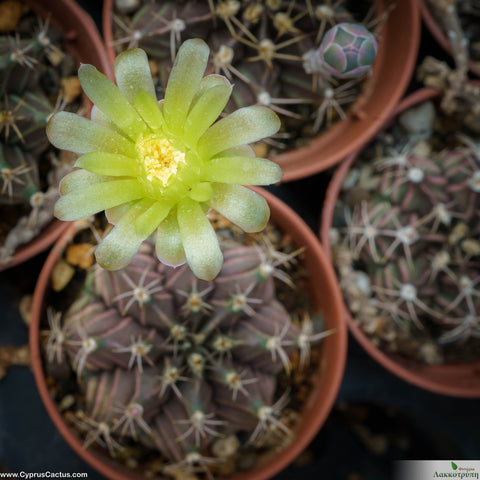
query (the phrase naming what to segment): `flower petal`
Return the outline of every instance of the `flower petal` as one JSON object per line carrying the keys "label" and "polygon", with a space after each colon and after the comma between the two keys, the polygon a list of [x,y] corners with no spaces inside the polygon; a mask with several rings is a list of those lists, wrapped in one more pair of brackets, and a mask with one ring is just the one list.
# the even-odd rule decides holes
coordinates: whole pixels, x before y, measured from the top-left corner
{"label": "flower petal", "polygon": [[197,182],[192,188],[189,194],[190,198],[198,202],[205,202],[209,200],[213,197],[213,191],[210,182]]}
{"label": "flower petal", "polygon": [[256,157],[255,151],[253,149],[250,145],[241,145],[236,147],[235,147],[222,151],[219,155],[218,153],[217,157],[232,157],[241,156],[252,157]]}
{"label": "flower petal", "polygon": [[225,78],[223,83],[214,86],[204,91],[202,95],[198,98],[188,114],[185,125],[185,140],[191,146],[195,146],[197,141],[213,123],[219,116],[225,107],[232,91],[232,86],[229,81]]}
{"label": "flower petal", "polygon": [[166,122],[171,131],[178,134],[182,131],[191,103],[198,88],[206,68],[209,54],[209,48],[203,40],[197,39],[191,39],[184,42],[179,49],[166,88],[163,111]]}
{"label": "flower petal", "polygon": [[134,200],[138,199],[146,194],[137,180],[129,179],[119,179],[91,185],[70,192],[59,199],[56,203],[54,213],[56,217],[62,220],[67,221],[77,220],[94,214],[106,209]]}
{"label": "flower petal", "polygon": [[75,166],[99,175],[116,176],[137,176],[139,168],[135,159],[123,155],[100,152],[92,152],[83,155],[76,161]]}
{"label": "flower petal", "polygon": [[156,101],[156,97],[154,85],[147,56],[144,50],[138,48],[134,48],[123,52],[118,55],[115,60],[113,66],[115,76],[118,87],[129,103],[133,105],[137,92],[141,89],[145,91],[150,97]]}
{"label": "flower petal", "polygon": [[185,263],[186,259],[177,219],[177,213],[175,208],[168,215],[164,221],[158,227],[156,235],[156,253],[159,260],[167,266],[177,267]]}
{"label": "flower petal", "polygon": [[86,94],[95,105],[127,136],[134,142],[138,135],[147,133],[148,129],[135,109],[128,101],[116,85],[109,79],[92,65],[84,64],[79,67],[78,76],[81,84]]}
{"label": "flower petal", "polygon": [[129,210],[132,205],[138,201],[138,200],[116,206],[105,210],[105,214],[107,219],[110,224],[115,225],[119,222],[122,216]]}
{"label": "flower petal", "polygon": [[233,183],[247,185],[266,185],[275,183],[280,181],[283,175],[281,168],[275,163],[269,160],[261,158],[253,158],[240,156],[238,157],[217,157],[207,162],[203,167],[201,171],[201,180],[222,183]]}
{"label": "flower petal", "polygon": [[111,129],[80,116],[69,112],[62,111],[53,115],[47,125],[46,130],[48,138],[53,145],[58,148],[72,151],[81,154],[96,151],[102,151],[112,153],[120,153],[129,156],[135,157],[135,149],[133,143],[123,136]]}
{"label": "flower petal", "polygon": [[145,199],[135,203],[125,212],[116,225],[102,241],[97,247],[95,253],[96,259],[100,266],[108,270],[118,270],[126,267],[135,254],[146,237],[139,236],[136,232],[134,225],[136,218],[145,211],[146,203]]}
{"label": "flower petal", "polygon": [[244,144],[248,144],[272,135],[276,133],[280,127],[280,121],[277,115],[270,109],[266,107],[256,105],[239,109],[212,125],[199,140],[197,146],[200,154],[204,157],[209,158],[224,150]]}
{"label": "flower petal", "polygon": [[207,204],[245,231],[250,233],[261,231],[265,226],[269,220],[270,212],[268,204],[262,196],[247,188],[239,185],[231,185],[214,183],[212,185],[215,195]]}
{"label": "flower petal", "polygon": [[164,120],[163,115],[157,102],[149,95],[143,90],[139,90],[134,100],[135,107],[140,115],[152,131],[156,131],[160,129],[164,124]]}
{"label": "flower petal", "polygon": [[103,176],[91,173],[84,170],[74,170],[66,175],[61,181],[59,187],[59,191],[61,195],[65,195],[73,191],[82,189],[92,185],[95,185],[113,180],[114,178],[107,176]]}
{"label": "flower petal", "polygon": [[199,203],[193,200],[186,198],[177,206],[177,216],[180,233],[188,264],[195,275],[199,278],[205,280],[211,280],[217,276],[223,264],[223,256],[214,230]]}
{"label": "flower petal", "polygon": [[97,106],[93,105],[91,111],[90,117],[92,121],[99,124],[110,128],[111,129],[118,131],[117,127],[113,124],[110,120]]}
{"label": "flower petal", "polygon": [[135,220],[135,229],[138,235],[143,236],[146,238],[152,234],[166,217],[172,208],[172,204],[165,202],[153,201],[149,208]]}
{"label": "flower petal", "polygon": [[198,99],[209,89],[215,86],[220,85],[225,83],[225,80],[230,83],[226,77],[222,75],[216,74],[209,74],[202,78],[194,97],[191,104],[190,108],[192,108]]}

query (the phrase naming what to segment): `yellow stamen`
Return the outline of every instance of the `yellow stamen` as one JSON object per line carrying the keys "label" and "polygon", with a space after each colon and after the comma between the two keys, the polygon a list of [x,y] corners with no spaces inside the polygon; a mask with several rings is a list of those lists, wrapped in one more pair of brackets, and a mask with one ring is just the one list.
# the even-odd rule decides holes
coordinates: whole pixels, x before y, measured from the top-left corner
{"label": "yellow stamen", "polygon": [[179,162],[185,163],[185,153],[180,151],[173,147],[169,141],[165,138],[157,136],[149,136],[145,138],[141,137],[137,142],[136,147],[137,153],[142,163],[145,170],[147,179],[151,181],[155,178],[159,179],[165,187],[168,184],[169,178],[177,173]]}

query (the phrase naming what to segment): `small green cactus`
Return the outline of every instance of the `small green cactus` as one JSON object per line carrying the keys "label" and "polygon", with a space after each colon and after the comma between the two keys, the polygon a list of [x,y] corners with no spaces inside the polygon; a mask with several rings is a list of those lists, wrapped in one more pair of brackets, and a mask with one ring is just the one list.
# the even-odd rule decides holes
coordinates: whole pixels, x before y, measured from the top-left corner
{"label": "small green cactus", "polygon": [[228,458],[237,458],[240,450],[247,452],[273,441],[278,447],[287,444],[292,438],[291,426],[284,416],[290,396],[285,385],[293,369],[292,354],[297,351],[296,371],[306,371],[310,361],[310,347],[331,332],[315,332],[313,322],[306,310],[302,321],[293,320],[283,305],[278,301],[274,279],[290,280],[283,268],[299,252],[282,253],[258,244],[247,246],[230,239],[223,246],[225,261],[220,274],[212,281],[198,280],[187,264],[175,269],[158,262],[153,243],[145,242],[130,264],[120,271],[107,271],[96,265],[89,271],[79,296],[64,315],[48,310],[50,329],[45,343],[48,372],[62,369],[66,363],[71,365],[84,396],[82,413],[77,412],[75,423],[85,435],[84,448],[96,443],[106,448],[114,456],[121,459],[123,450],[139,444],[148,450],[160,452],[163,459],[163,474],[178,468],[185,472],[198,471],[210,474],[209,467],[218,467]]}
{"label": "small green cactus", "polygon": [[[362,163],[360,168],[353,168],[350,176],[346,179],[342,205],[346,207],[345,225],[331,233],[342,234],[344,241],[336,245],[336,253],[345,293],[354,309],[354,314],[367,331],[375,332],[385,344],[392,344],[394,349],[406,348],[427,362],[438,362],[455,345],[476,346],[480,337],[480,277],[478,271],[480,256],[479,226],[480,196],[479,144],[472,137],[460,135],[452,141],[447,134],[443,140],[435,133],[432,142],[410,138],[397,126],[393,133],[385,134],[368,151],[374,158]],[[387,142],[393,138],[403,148],[394,147]],[[422,345],[417,345],[421,338],[426,342]]]}
{"label": "small green cactus", "polygon": [[359,77],[369,71],[376,56],[378,46],[374,36],[363,25],[359,24],[341,23],[327,31],[318,48],[314,53],[314,62],[310,67],[312,71],[325,72],[326,75],[330,74],[334,77],[343,79]]}
{"label": "small green cactus", "polygon": [[2,220],[2,236],[4,240],[0,248],[0,264],[7,264],[11,259],[17,247],[30,241],[53,219],[53,207],[58,187],[58,176],[67,172],[69,166],[52,158],[45,130],[49,117],[59,106],[61,98],[61,71],[67,74],[67,64],[71,62],[71,57],[60,51],[61,34],[57,30],[50,28],[49,21],[37,19],[33,13],[27,10],[20,18],[15,31],[0,36],[0,204]]}
{"label": "small green cactus", "polygon": [[[278,134],[264,143],[270,153],[295,148],[344,115],[361,89],[360,81],[368,71],[376,55],[376,42],[372,34],[358,22],[369,23],[373,7],[370,2],[328,1],[311,0],[290,2],[267,1],[213,0],[206,2],[185,0],[178,2],[139,2],[135,12],[124,13],[120,4],[113,16],[114,40],[113,44],[117,51],[138,46],[144,49],[156,64],[158,71],[158,89],[165,89],[166,75],[175,57],[180,41],[197,36],[206,40],[211,50],[207,71],[224,75],[235,84],[236,88],[226,108],[227,112],[250,105],[264,105],[279,113],[284,129]],[[348,72],[335,72],[324,60],[322,42],[334,32],[338,41],[340,35],[337,24],[341,24],[342,42],[348,37],[358,54],[348,54]],[[332,56],[331,47],[327,53]]]}

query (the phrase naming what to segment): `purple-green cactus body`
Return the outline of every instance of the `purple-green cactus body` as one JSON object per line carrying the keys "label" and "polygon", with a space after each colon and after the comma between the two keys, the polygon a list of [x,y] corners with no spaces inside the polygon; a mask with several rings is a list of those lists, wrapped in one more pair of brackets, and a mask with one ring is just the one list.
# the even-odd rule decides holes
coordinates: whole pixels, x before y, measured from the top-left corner
{"label": "purple-green cactus body", "polygon": [[166,267],[156,259],[153,245],[147,242],[127,267],[119,271],[109,271],[96,267],[88,273],[84,290],[63,318],[63,328],[53,328],[46,346],[55,352],[48,356],[50,363],[63,362],[66,355],[85,394],[85,428],[89,429],[86,443],[101,431],[100,440],[115,453],[124,438],[133,439],[160,452],[168,461],[170,466],[207,465],[218,460],[205,454],[216,440],[243,432],[253,442],[259,442],[273,426],[280,437],[289,436],[290,430],[280,419],[287,400],[286,394],[277,399],[277,378],[280,373],[288,374],[292,371],[291,354],[318,340],[312,336],[299,341],[303,331],[276,298],[273,272],[280,279],[290,280],[280,274],[282,262],[291,261],[292,255],[273,251],[272,247],[230,245],[222,248],[226,260],[220,274],[212,281],[199,280],[186,265],[176,268]]}
{"label": "purple-green cactus body", "polygon": [[480,337],[480,302],[478,264],[480,258],[479,223],[480,199],[478,184],[479,173],[478,146],[471,138],[463,136],[457,144],[437,151],[421,142],[404,150],[379,159],[372,165],[362,167],[356,193],[361,192],[361,200],[353,209],[344,229],[348,239],[348,250],[354,264],[367,273],[366,278],[356,271],[352,278],[343,280],[347,292],[362,290],[369,298],[369,307],[355,307],[369,309],[368,318],[377,316],[405,331],[431,336],[431,342],[419,356],[429,362],[437,362],[440,357],[439,346],[456,342],[473,342]]}
{"label": "purple-green cactus body", "polygon": [[354,78],[362,76],[370,70],[377,53],[378,46],[375,37],[362,24],[342,23],[331,28],[325,35],[318,49],[317,54],[316,64],[327,71],[333,76],[339,78]]}

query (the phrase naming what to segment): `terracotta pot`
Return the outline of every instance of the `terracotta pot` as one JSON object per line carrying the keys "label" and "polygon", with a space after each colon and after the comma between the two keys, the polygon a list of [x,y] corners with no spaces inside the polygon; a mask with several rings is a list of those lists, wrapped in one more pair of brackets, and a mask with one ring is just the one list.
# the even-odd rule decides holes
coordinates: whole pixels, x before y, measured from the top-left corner
{"label": "terracotta pot", "polygon": [[[337,331],[323,340],[322,347],[322,357],[319,363],[321,373],[315,386],[304,406],[301,419],[295,431],[295,441],[279,454],[264,464],[254,470],[237,474],[230,478],[237,480],[262,480],[270,478],[285,467],[308,445],[325,421],[332,407],[339,389],[345,365],[347,346],[347,331],[343,316],[341,294],[333,271],[315,235],[297,214],[275,196],[261,189],[255,189],[265,196],[271,208],[272,218],[281,230],[288,233],[295,244],[306,246],[304,263],[308,270],[312,285],[311,294],[316,308],[324,313],[326,330],[333,328]],[[52,420],[68,444],[88,463],[108,478],[118,480],[137,479],[142,476],[116,463],[109,457],[92,450],[85,450],[82,446],[82,441],[69,428],[50,397],[43,368],[40,341],[40,324],[45,308],[44,299],[49,287],[49,280],[52,268],[77,231],[73,223],[56,244],[49,255],[40,274],[34,293],[30,331],[30,344],[34,376],[42,399]]]}
{"label": "terracotta pot", "polygon": [[[371,76],[366,80],[363,93],[357,100],[351,111],[345,119],[336,123],[324,133],[313,139],[309,145],[298,149],[283,153],[271,158],[281,166],[284,172],[283,182],[300,179],[322,171],[336,164],[350,154],[365,145],[378,131],[390,116],[409,84],[416,60],[420,39],[420,17],[417,0],[374,0],[378,14],[389,12],[380,34],[379,48]],[[111,61],[116,57],[113,46],[112,17],[113,0],[105,0],[103,10],[103,31],[107,46],[107,51]]]}
{"label": "terracotta pot", "polygon": [[[450,55],[452,54],[451,47],[447,37],[444,32],[436,21],[433,17],[430,11],[426,5],[425,1],[420,1],[420,8],[421,16],[430,33],[441,47]],[[480,77],[480,66],[474,62],[469,61],[468,65],[471,72]]]}
{"label": "terracotta pot", "polygon": [[[385,352],[376,347],[357,324],[344,303],[344,310],[349,330],[370,356],[392,373],[405,380],[417,386],[437,393],[460,397],[480,398],[480,359],[466,363],[454,363],[429,366],[402,356]],[[331,250],[329,232],[332,225],[335,205],[344,179],[357,155],[352,154],[337,168],[328,187],[322,211],[320,238],[326,254],[331,259]],[[398,106],[387,127],[393,122],[395,116],[413,106],[428,100],[440,97],[440,92],[430,88],[424,88],[406,97]]]}
{"label": "terracotta pot", "polygon": [[[76,57],[78,63],[90,63],[111,77],[111,68],[104,45],[97,28],[91,17],[73,0],[43,0],[39,2],[35,0],[21,0],[32,8],[38,15],[44,18],[51,14],[50,21],[53,26],[62,32],[65,48]],[[0,272],[25,261],[51,246],[54,242],[66,229],[66,224],[57,220],[53,220],[48,227],[43,230],[40,235],[31,242],[18,248],[13,258],[8,264],[0,265]]]}

